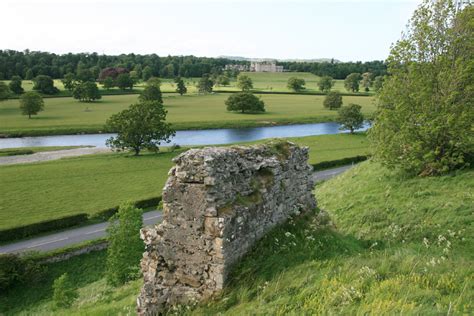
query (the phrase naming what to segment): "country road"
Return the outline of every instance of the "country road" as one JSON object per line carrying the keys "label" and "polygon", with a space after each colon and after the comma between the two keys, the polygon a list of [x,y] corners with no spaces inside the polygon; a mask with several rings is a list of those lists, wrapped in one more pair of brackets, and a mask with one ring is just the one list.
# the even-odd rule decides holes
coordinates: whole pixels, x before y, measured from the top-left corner
{"label": "country road", "polygon": [[[17,253],[29,251],[49,251],[73,245],[78,243],[103,237],[106,235],[106,229],[108,222],[107,222],[71,229],[45,236],[30,239],[0,246],[0,253]],[[352,165],[315,172],[313,174],[315,181],[320,181],[328,179],[341,173],[352,167]],[[143,213],[143,221],[145,226],[155,224],[161,217],[161,212],[155,210]]]}

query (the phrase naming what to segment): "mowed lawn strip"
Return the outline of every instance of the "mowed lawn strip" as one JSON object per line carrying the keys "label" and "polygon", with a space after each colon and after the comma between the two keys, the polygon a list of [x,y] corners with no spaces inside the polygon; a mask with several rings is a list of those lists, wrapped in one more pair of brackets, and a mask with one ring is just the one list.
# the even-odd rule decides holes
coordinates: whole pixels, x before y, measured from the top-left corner
{"label": "mowed lawn strip", "polygon": [[[161,195],[162,189],[167,178],[167,173],[173,164],[171,159],[182,151],[172,153],[146,154],[138,157],[134,157],[127,154],[105,154],[85,156],[40,163],[0,166],[0,229],[10,228],[85,212],[92,215],[102,210],[116,206],[128,200],[136,201]],[[364,135],[348,135],[342,134],[294,138],[289,140],[295,141],[301,145],[310,146],[310,164],[348,157],[367,154],[368,150],[368,144]]]}
{"label": "mowed lawn strip", "polygon": [[[173,95],[164,96],[164,104],[168,112],[168,121],[173,124],[176,129],[190,129],[263,126],[267,125],[289,123],[301,123],[335,121],[338,111],[330,111],[323,107],[324,96],[298,95],[259,95],[265,103],[267,113],[259,114],[246,114],[227,112],[225,102],[230,94],[212,94],[210,95],[187,95],[183,96]],[[45,135],[55,133],[97,132],[103,131],[106,120],[113,114],[119,112],[138,100],[138,95],[118,95],[116,96],[104,96],[100,101],[88,103],[80,102],[71,98],[55,98],[45,99],[45,107],[43,111],[29,119],[20,113],[18,100],[9,100],[0,103],[0,134],[12,134],[16,133]],[[344,104],[354,103],[362,105],[363,114],[371,115],[375,109],[374,98],[365,96],[343,96]]]}

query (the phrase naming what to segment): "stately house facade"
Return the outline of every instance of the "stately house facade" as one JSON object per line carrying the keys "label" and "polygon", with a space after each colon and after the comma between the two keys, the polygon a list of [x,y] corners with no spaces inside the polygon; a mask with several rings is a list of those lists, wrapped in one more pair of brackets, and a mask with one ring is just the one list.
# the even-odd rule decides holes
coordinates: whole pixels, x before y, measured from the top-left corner
{"label": "stately house facade", "polygon": [[252,61],[250,67],[250,71],[257,72],[283,72],[283,66],[277,66],[275,61]]}

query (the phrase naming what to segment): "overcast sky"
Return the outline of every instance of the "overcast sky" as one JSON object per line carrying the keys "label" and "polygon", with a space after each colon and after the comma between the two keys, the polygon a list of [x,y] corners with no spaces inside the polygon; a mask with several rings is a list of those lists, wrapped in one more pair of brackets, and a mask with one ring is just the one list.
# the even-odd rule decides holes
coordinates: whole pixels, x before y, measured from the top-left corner
{"label": "overcast sky", "polygon": [[389,52],[390,45],[398,39],[412,13],[421,0],[367,0],[363,1],[349,0],[251,0],[140,0],[136,1],[114,0],[49,0],[0,0],[1,10],[0,27],[3,31],[0,40],[0,49],[37,50],[59,53],[76,52],[96,52],[103,54],[135,53],[139,54],[154,53],[161,55],[192,55],[213,57],[221,55],[241,56],[259,58],[334,58],[344,61],[364,61],[385,59]]}

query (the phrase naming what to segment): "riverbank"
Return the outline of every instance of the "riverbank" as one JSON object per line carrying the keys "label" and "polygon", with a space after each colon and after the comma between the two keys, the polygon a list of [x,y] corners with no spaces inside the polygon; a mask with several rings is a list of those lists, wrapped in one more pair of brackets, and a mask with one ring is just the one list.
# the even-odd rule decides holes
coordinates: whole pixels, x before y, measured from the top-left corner
{"label": "riverbank", "polygon": [[[265,102],[266,112],[262,114],[240,114],[226,111],[225,102],[229,95],[224,93],[205,95],[188,95],[180,96],[164,95],[164,104],[168,114],[167,120],[171,123],[176,130],[190,130],[228,128],[241,128],[308,123],[334,122],[337,117],[337,112],[326,109],[323,105],[324,96],[318,95],[288,95],[262,94],[258,95]],[[111,115],[127,108],[131,104],[137,102],[137,95],[117,95],[103,97],[100,101],[87,103],[77,101],[71,98],[61,98],[45,99],[45,110],[37,115],[29,119],[20,114],[17,100],[9,100],[0,103],[0,137],[39,136],[105,133],[104,124]],[[355,103],[361,105],[364,115],[369,118],[375,111],[374,98],[365,96],[343,96],[344,104]]]}

